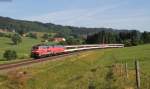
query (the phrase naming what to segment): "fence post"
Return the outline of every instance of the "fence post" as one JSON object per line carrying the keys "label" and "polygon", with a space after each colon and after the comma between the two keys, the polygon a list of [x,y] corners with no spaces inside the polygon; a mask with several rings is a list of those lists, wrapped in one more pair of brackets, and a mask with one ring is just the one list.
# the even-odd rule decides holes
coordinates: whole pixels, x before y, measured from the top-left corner
{"label": "fence post", "polygon": [[126,61],[125,66],[125,71],[126,79],[128,79],[128,65]]}
{"label": "fence post", "polygon": [[135,63],[136,76],[136,81],[137,89],[140,89],[140,70],[139,61],[136,60]]}

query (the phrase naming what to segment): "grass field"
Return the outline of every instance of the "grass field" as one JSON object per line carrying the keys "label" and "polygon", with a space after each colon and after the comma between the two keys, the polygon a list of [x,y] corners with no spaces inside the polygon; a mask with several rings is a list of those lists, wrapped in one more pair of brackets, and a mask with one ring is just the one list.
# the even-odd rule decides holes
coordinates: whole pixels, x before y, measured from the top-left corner
{"label": "grass field", "polygon": [[[140,61],[141,75],[141,89],[150,89],[150,45],[143,45],[141,46],[131,47],[127,48],[111,49],[107,49],[91,51],[85,52],[68,57],[66,57],[61,60],[52,61],[40,63],[38,64],[34,64],[31,66],[18,69],[9,72],[5,74],[2,73],[0,77],[0,85],[1,89],[135,89],[135,78],[134,63],[135,59]],[[124,63],[127,62],[128,64],[128,78],[125,77],[124,68]]]}
{"label": "grass field", "polygon": [[39,39],[35,39],[24,37],[22,37],[22,43],[21,43],[17,45],[12,45],[12,43],[11,38],[1,37],[0,38],[0,58],[1,62],[0,63],[4,62],[6,62],[2,60],[4,60],[3,55],[3,54],[5,51],[6,50],[15,50],[16,51],[18,55],[18,59],[20,59],[29,58],[31,47],[36,44],[40,43],[40,40]]}

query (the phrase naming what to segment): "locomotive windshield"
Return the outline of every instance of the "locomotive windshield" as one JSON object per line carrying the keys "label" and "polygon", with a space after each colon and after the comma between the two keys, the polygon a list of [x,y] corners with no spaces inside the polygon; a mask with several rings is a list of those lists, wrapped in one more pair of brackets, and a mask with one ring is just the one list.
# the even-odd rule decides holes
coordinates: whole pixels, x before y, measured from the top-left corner
{"label": "locomotive windshield", "polygon": [[39,48],[38,46],[34,46],[33,48],[32,46],[32,50],[35,50]]}

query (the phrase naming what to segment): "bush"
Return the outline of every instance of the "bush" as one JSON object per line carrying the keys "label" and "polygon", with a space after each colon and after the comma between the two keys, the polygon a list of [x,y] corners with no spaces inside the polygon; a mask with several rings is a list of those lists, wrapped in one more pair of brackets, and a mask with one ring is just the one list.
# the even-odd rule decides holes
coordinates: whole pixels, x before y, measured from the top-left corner
{"label": "bush", "polygon": [[12,60],[17,58],[17,54],[16,51],[12,50],[6,50],[3,55],[4,58],[6,58],[6,60]]}
{"label": "bush", "polygon": [[7,34],[2,32],[0,32],[0,37],[4,37],[11,38],[13,36],[11,34]]}
{"label": "bush", "polygon": [[4,37],[5,35],[5,33],[0,32],[0,37]]}

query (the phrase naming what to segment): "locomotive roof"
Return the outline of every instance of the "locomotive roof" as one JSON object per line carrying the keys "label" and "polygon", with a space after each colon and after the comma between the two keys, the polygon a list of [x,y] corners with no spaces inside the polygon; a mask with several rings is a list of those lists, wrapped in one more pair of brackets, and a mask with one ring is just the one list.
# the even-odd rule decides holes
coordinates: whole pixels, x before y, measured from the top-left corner
{"label": "locomotive roof", "polygon": [[62,45],[49,45],[43,44],[39,44],[32,47],[43,47],[47,46],[56,47],[65,47]]}

